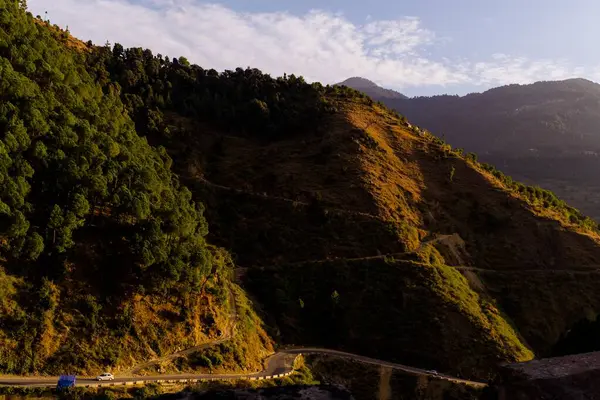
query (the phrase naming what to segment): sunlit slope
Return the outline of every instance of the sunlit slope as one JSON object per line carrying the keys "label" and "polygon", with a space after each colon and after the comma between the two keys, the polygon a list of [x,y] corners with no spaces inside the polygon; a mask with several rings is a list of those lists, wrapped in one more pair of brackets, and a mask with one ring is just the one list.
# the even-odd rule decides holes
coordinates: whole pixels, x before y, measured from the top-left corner
{"label": "sunlit slope", "polygon": [[[504,294],[487,290],[486,279],[477,279],[473,272],[458,268],[450,274],[436,274],[437,290],[424,281],[415,284],[424,286],[421,312],[394,317],[399,299],[362,298],[362,291],[376,291],[391,282],[401,291],[404,284],[393,274],[400,268],[392,262],[378,268],[390,268],[389,275],[374,274],[367,284],[355,271],[389,254],[398,259],[419,260],[428,264],[478,268],[490,271],[502,270],[509,279],[513,270],[549,271],[547,283],[551,287],[555,270],[596,268],[600,255],[596,225],[548,192],[520,185],[486,165],[478,164],[475,156],[460,154],[430,134],[416,130],[386,109],[357,96],[333,95],[337,110],[317,133],[266,143],[238,136],[201,135],[204,141],[196,150],[173,147],[175,153],[181,156],[178,169],[184,178],[196,182],[194,192],[214,206],[208,214],[216,241],[232,249],[247,272],[248,287],[265,306],[264,310],[281,341],[297,344],[307,342],[375,353],[379,356],[483,376],[493,370],[498,362],[521,360],[544,353],[552,340],[558,340],[557,327],[565,327],[590,312],[577,307],[555,308],[549,314],[544,299],[531,299],[523,292],[523,307],[503,310]],[[337,290],[345,319],[340,332],[327,317],[311,319],[321,305],[329,309],[333,292]],[[439,290],[454,288],[452,281],[463,273],[467,279],[457,279],[467,307],[458,308],[456,291],[449,295],[450,303],[432,298],[443,298]],[[404,323],[413,326],[436,319],[447,321],[441,324],[451,329],[425,335],[424,329],[406,330]],[[205,159],[201,156],[216,140],[219,144],[219,153]],[[543,291],[559,302],[567,291]],[[522,274],[514,274],[515,282],[526,285]],[[304,311],[308,300],[313,303],[313,313]],[[341,259],[334,269],[326,259]],[[535,338],[548,334],[549,339],[543,343]],[[600,304],[594,301],[589,307],[597,310]],[[583,291],[576,298],[590,298]],[[281,266],[269,268],[274,262]]]}

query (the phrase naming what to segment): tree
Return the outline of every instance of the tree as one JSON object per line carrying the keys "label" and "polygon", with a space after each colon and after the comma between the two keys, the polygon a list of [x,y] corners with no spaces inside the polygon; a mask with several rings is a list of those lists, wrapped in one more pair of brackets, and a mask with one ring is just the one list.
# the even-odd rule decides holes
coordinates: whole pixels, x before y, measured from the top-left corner
{"label": "tree", "polygon": [[71,208],[75,215],[79,217],[83,217],[90,212],[90,205],[87,199],[82,194],[78,193],[73,196],[72,207]]}
{"label": "tree", "polygon": [[18,237],[25,236],[28,230],[30,225],[27,219],[23,213],[19,210],[15,210],[13,214],[13,221],[8,233],[11,237]]}
{"label": "tree", "polygon": [[334,290],[331,295],[331,298],[334,304],[338,304],[339,302],[340,296],[336,289]]}
{"label": "tree", "polygon": [[47,224],[48,228],[52,229],[52,238],[53,236],[52,243],[55,244],[56,242],[56,232],[62,227],[64,220],[62,211],[60,207],[56,203],[53,207]]}
{"label": "tree", "polygon": [[37,232],[33,232],[32,234],[28,236],[25,244],[25,248],[24,255],[28,260],[35,261],[42,253],[44,249],[44,241],[41,235],[40,236]]}
{"label": "tree", "polygon": [[112,54],[113,58],[119,59],[123,58],[124,54],[124,49],[122,45],[118,43],[115,43],[113,47]]}
{"label": "tree", "polygon": [[180,56],[178,60],[176,61],[178,61],[180,65],[188,67],[190,66],[190,62],[189,62],[186,57]]}

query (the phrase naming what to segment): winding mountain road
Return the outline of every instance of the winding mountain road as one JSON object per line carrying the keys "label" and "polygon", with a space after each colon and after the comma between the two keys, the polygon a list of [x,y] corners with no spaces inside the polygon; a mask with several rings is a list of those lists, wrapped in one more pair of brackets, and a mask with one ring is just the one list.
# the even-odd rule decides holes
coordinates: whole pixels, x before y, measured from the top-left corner
{"label": "winding mountain road", "polygon": [[[291,374],[293,370],[293,362],[298,355],[307,354],[327,355],[351,360],[357,362],[387,367],[411,374],[436,378],[477,387],[486,387],[487,383],[462,379],[447,375],[434,373],[426,370],[380,360],[345,352],[329,349],[307,347],[303,348],[282,349],[267,359],[267,368],[257,373],[245,374],[189,374],[155,375],[140,377],[129,377],[117,378],[113,381],[107,382],[98,382],[90,377],[77,378],[76,386],[98,385],[109,386],[132,384],[145,384],[155,382],[174,382],[188,383],[203,380],[217,380],[268,379],[280,377]],[[0,378],[0,386],[27,387],[55,387],[59,377],[30,378],[26,377],[14,378]]]}
{"label": "winding mountain road", "polygon": [[[76,386],[100,385],[105,386],[111,386],[127,384],[145,384],[154,382],[158,383],[163,382],[192,382],[202,380],[229,380],[252,379],[259,379],[272,378],[276,375],[288,374],[293,371],[293,362],[298,354],[282,352],[278,352],[272,356],[267,360],[267,368],[257,373],[245,374],[168,374],[154,375],[139,377],[117,377],[112,381],[105,381],[99,382],[91,377],[78,377],[76,381]],[[55,387],[59,377],[16,377],[6,378],[0,377],[0,386],[27,387]]]}
{"label": "winding mountain road", "polygon": [[487,383],[463,379],[448,375],[433,372],[423,369],[408,366],[376,359],[368,357],[340,351],[336,350],[320,348],[303,348],[299,347],[282,350],[275,354],[310,354],[327,355],[347,359],[358,362],[368,364],[387,367],[415,375],[426,376],[469,385],[476,387],[483,387],[487,386]]}
{"label": "winding mountain road", "polygon": [[[254,380],[278,378],[292,374],[294,361],[300,354],[310,354],[325,355],[342,358],[361,363],[387,367],[415,375],[430,377],[468,385],[475,387],[486,387],[487,383],[456,378],[452,376],[359,355],[336,350],[312,347],[298,347],[281,349],[266,360],[267,367],[262,371],[254,373],[228,374],[163,374],[140,376],[134,376],[147,367],[190,354],[198,350],[230,340],[235,333],[237,318],[237,309],[233,292],[229,289],[229,303],[233,305],[229,325],[218,339],[204,344],[173,353],[138,365],[128,371],[124,372],[125,377],[117,377],[112,381],[99,382],[91,377],[77,377],[76,386],[98,386],[135,385],[153,383],[192,383],[204,380],[240,380],[245,379]],[[6,377],[0,376],[0,386],[23,387],[55,387],[59,377]],[[422,244],[435,242],[445,237],[439,237]],[[476,268],[464,267],[470,270],[476,270]],[[373,257],[386,257],[382,255]]]}

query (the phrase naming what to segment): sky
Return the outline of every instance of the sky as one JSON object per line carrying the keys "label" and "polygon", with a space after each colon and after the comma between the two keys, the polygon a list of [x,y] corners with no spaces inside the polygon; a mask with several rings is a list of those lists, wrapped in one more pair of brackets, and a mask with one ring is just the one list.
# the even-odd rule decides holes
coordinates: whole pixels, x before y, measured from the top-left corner
{"label": "sky", "polygon": [[170,57],[184,56],[193,63],[218,70],[253,67],[277,77],[284,73],[302,75],[306,80],[332,84],[354,76],[367,78],[384,87],[397,90],[409,96],[479,92],[501,85],[581,77],[600,82],[600,24],[596,21],[600,11],[600,0],[317,0],[229,0],[213,1],[189,0],[27,0],[29,10],[35,15],[47,16],[51,22],[69,30],[76,37],[95,44],[120,43],[126,47],[143,47]]}

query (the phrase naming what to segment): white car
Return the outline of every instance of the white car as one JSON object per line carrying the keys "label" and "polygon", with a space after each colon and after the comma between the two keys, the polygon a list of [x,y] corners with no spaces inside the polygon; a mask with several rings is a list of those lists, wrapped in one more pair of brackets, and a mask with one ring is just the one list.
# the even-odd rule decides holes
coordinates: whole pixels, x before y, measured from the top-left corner
{"label": "white car", "polygon": [[109,380],[114,380],[114,376],[110,373],[105,372],[96,377],[96,380],[101,381],[106,380],[111,381]]}

